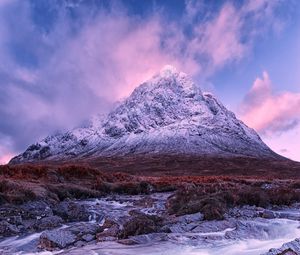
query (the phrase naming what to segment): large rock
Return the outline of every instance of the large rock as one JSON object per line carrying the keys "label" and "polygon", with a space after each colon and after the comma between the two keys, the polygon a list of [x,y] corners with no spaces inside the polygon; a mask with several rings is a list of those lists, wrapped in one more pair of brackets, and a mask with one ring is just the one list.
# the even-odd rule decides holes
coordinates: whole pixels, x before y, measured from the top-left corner
{"label": "large rock", "polygon": [[48,250],[53,250],[58,248],[62,249],[74,244],[79,243],[83,244],[92,241],[96,239],[96,233],[100,231],[99,226],[94,223],[85,222],[81,222],[73,225],[69,227],[63,229],[47,231],[43,232],[40,238],[40,248]]}
{"label": "large rock", "polygon": [[163,233],[164,232],[181,233],[188,232],[192,230],[198,226],[203,220],[203,214],[199,213],[194,213],[196,214],[192,214],[184,215],[168,219],[165,221],[165,225],[162,229]]}
{"label": "large rock", "polygon": [[43,217],[48,217],[53,215],[52,209],[50,207],[46,202],[42,201],[31,201],[33,202],[28,202],[22,205],[21,208],[24,212],[24,218],[29,219],[39,219]]}
{"label": "large rock", "polygon": [[140,213],[137,214],[129,218],[127,222],[123,225],[123,229],[120,231],[119,236],[121,238],[127,238],[130,236],[134,236],[138,235],[151,233],[159,231],[162,225],[162,220],[160,217],[152,215],[148,215]]}
{"label": "large rock", "polygon": [[120,225],[116,222],[110,219],[105,219],[104,223],[103,224],[100,229],[100,233],[97,233],[96,238],[97,236],[97,241],[103,242],[104,241],[112,241],[116,240],[118,235],[120,231]]}
{"label": "large rock", "polygon": [[53,210],[54,214],[59,216],[65,220],[70,222],[75,221],[88,221],[90,216],[90,214],[84,206],[74,202],[64,201],[54,207]]}
{"label": "large rock", "polygon": [[37,230],[43,230],[55,228],[61,226],[63,222],[63,219],[61,217],[57,216],[48,216],[50,217],[46,217],[39,219],[41,220],[36,220],[33,227]]}
{"label": "large rock", "polygon": [[42,249],[50,250],[54,250],[58,248],[62,249],[76,242],[76,237],[71,231],[64,229],[60,229],[62,230],[56,230],[46,231],[42,233],[40,237],[39,244]]}
{"label": "large rock", "polygon": [[77,236],[77,239],[81,239],[85,240],[86,238],[85,236],[83,239],[83,236],[89,235],[93,235],[95,240],[95,236],[100,230],[100,228],[98,224],[89,222],[79,222],[67,228],[70,231]]}

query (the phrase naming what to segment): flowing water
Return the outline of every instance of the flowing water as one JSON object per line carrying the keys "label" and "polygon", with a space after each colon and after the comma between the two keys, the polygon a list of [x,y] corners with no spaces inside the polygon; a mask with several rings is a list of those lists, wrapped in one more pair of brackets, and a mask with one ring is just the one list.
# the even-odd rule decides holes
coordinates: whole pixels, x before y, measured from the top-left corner
{"label": "flowing water", "polygon": [[[182,233],[174,233],[165,234],[167,238],[162,241],[155,241],[155,235],[146,235],[147,241],[142,244],[134,245],[123,245],[116,242],[106,242],[90,244],[80,248],[74,248],[63,251],[50,252],[46,251],[40,252],[37,250],[37,246],[40,233],[36,233],[21,237],[11,237],[0,241],[0,254],[31,254],[50,255],[54,254],[89,255],[130,255],[134,254],[153,255],[255,255],[265,253],[271,248],[278,248],[284,243],[291,241],[300,236],[299,221],[300,215],[300,211],[296,209],[287,209],[279,211],[284,217],[273,219],[251,218],[253,219],[238,219],[239,227],[233,228],[230,227],[215,231],[202,229],[202,231],[189,231]],[[138,196],[121,196],[102,199],[79,201],[88,207],[91,213],[90,221],[96,221],[101,225],[104,219],[99,212],[109,213],[114,219],[121,221],[127,215],[129,211],[138,207],[134,203],[142,197]],[[157,202],[148,208],[139,208],[146,213],[159,214],[164,211],[164,202],[168,194],[164,196],[151,195],[156,196]]]}

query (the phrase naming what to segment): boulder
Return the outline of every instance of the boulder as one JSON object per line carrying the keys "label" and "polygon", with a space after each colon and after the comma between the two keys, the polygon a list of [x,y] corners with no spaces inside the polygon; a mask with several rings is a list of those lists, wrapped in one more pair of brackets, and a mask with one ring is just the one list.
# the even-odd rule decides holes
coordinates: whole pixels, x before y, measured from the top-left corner
{"label": "boulder", "polygon": [[40,248],[48,250],[53,250],[58,248],[62,249],[67,247],[73,244],[77,243],[78,245],[92,241],[96,239],[96,234],[99,230],[99,226],[94,223],[84,222],[80,222],[66,228],[62,229],[47,231],[43,232],[40,238]]}
{"label": "boulder", "polygon": [[61,229],[59,230],[52,230],[43,232],[40,237],[39,241],[39,245],[42,249],[51,250],[49,251],[54,250],[58,248],[61,249],[65,248],[72,244],[76,242],[76,236],[70,231],[65,229]]}
{"label": "boulder", "polygon": [[123,225],[123,229],[120,232],[118,236],[119,238],[124,239],[129,238],[127,237],[132,236],[151,233],[159,231],[159,230],[162,226],[162,220],[161,218],[157,216],[139,213],[129,218],[127,222]]}
{"label": "boulder", "polygon": [[96,234],[97,240],[98,241],[102,242],[105,241],[112,241],[116,240],[118,235],[120,231],[120,226],[115,222],[109,219],[106,219],[104,223],[101,227],[100,230],[101,232]]}
{"label": "boulder", "polygon": [[39,230],[43,230],[55,228],[61,226],[63,222],[63,219],[61,217],[57,216],[48,216],[50,217],[45,217],[35,221],[34,225],[34,229]]}
{"label": "boulder", "polygon": [[52,209],[50,207],[46,202],[42,201],[30,201],[32,202],[28,202],[22,205],[21,208],[24,212],[24,214],[23,218],[26,219],[39,219],[44,217],[48,217],[53,215]]}
{"label": "boulder", "polygon": [[87,210],[84,205],[81,205],[75,202],[63,201],[54,207],[53,210],[54,214],[59,216],[65,220],[70,222],[75,221],[88,221],[89,219],[90,214]]}
{"label": "boulder", "polygon": [[67,229],[77,236],[78,239],[82,239],[82,236],[89,234],[95,236],[101,229],[98,224],[89,222],[78,222],[80,223],[75,223],[75,224],[67,228],[65,229]]}

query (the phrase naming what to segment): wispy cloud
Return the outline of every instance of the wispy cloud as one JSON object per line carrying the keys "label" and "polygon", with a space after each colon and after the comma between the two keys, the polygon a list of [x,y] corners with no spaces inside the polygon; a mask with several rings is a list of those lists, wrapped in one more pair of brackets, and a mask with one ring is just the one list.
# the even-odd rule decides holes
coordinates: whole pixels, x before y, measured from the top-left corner
{"label": "wispy cloud", "polygon": [[[144,18],[138,15],[130,15],[125,6],[113,3],[111,8],[99,7],[95,13],[81,5],[64,5],[62,1],[51,1],[47,10],[51,18],[42,28],[35,18],[35,7],[28,1],[0,1],[0,119],[0,136],[10,141],[4,145],[11,151],[16,152],[22,150],[25,146],[58,129],[67,129],[79,123],[91,115],[105,110],[110,107],[111,103],[129,94],[140,83],[154,74],[165,64],[173,64],[178,68],[197,77],[207,78],[217,70],[232,62],[238,61],[247,55],[255,39],[263,33],[257,27],[257,22],[265,22],[265,29],[271,29],[276,20],[272,14],[276,7],[275,1],[247,1],[241,6],[228,2],[213,10],[208,10],[206,2],[187,1],[184,13],[178,20],[166,20],[163,9],[153,13]],[[17,12],[19,19],[14,19]],[[203,16],[203,9],[207,10]]]}

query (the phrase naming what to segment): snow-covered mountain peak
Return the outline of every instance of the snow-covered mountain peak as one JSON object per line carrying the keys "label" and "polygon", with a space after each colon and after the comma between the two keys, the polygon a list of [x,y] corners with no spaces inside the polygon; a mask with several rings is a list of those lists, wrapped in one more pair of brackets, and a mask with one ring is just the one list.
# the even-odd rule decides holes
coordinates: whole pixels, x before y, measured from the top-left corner
{"label": "snow-covered mountain peak", "polygon": [[178,72],[176,68],[177,67],[175,67],[171,65],[166,65],[161,69],[160,74],[162,76],[166,76],[166,77],[171,75],[178,74]]}
{"label": "snow-covered mountain peak", "polygon": [[177,72],[175,68],[171,66],[166,66],[156,75],[135,89],[129,97],[113,111],[108,115],[107,122],[104,124],[105,128],[105,132],[113,137],[119,137],[132,132],[139,133],[159,127],[166,126],[173,124],[182,120],[186,120],[194,116],[200,115],[204,115],[210,112],[200,89],[192,80],[189,76],[181,72]]}
{"label": "snow-covered mountain peak", "polygon": [[170,65],[167,65],[162,68],[160,72],[155,75],[149,80],[144,83],[135,89],[140,92],[143,91],[143,93],[149,91],[160,93],[162,90],[164,94],[165,93],[171,92],[176,94],[181,97],[190,97],[196,94],[201,96],[202,93],[198,85],[195,84],[190,76],[183,72],[178,72],[176,68]]}
{"label": "snow-covered mountain peak", "polygon": [[129,97],[115,107],[107,116],[94,118],[88,127],[78,128],[64,134],[49,136],[38,143],[29,146],[25,152],[14,158],[11,162],[16,163],[40,160],[54,160],[103,156],[141,154],[187,154],[217,156],[244,156],[273,158],[278,156],[265,145],[253,129],[249,128],[230,111],[210,93],[202,93],[198,85],[194,83],[190,77],[184,73],[177,71],[173,66],[166,66],[156,75],[136,88]]}

